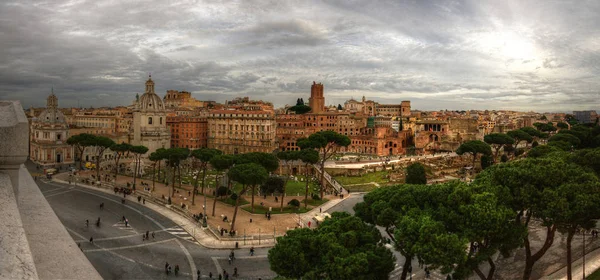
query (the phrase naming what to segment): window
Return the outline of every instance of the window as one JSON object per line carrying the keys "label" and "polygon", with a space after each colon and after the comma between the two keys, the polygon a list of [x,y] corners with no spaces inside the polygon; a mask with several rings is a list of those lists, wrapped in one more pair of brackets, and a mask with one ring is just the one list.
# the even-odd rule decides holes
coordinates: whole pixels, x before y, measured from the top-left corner
{"label": "window", "polygon": [[148,124],[152,124],[152,117],[149,117],[148,120]]}
{"label": "window", "polygon": [[159,121],[162,126],[162,124],[163,119],[161,116],[159,120]]}
{"label": "window", "polygon": [[61,134],[57,134],[57,140],[61,140]]}

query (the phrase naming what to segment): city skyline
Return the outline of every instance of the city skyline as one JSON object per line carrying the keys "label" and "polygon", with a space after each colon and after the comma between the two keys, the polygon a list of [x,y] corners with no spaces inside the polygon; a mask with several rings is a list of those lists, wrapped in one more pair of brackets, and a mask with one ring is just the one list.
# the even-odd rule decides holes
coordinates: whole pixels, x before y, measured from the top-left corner
{"label": "city skyline", "polygon": [[5,99],[20,99],[25,106],[42,107],[52,87],[61,100],[60,107],[130,105],[137,93],[143,93],[143,83],[150,71],[156,83],[156,91],[162,98],[168,89],[191,91],[196,99],[221,102],[243,96],[273,102],[276,107],[294,103],[297,98],[308,98],[311,81],[321,82],[325,85],[326,104],[339,104],[350,98],[359,99],[363,97],[385,103],[398,103],[402,100],[410,100],[416,110],[439,110],[490,109],[547,112],[569,112],[573,110],[595,110],[600,88],[597,80],[600,44],[598,15],[600,3],[592,1],[549,3],[540,1],[524,3],[513,1],[502,3],[471,1],[438,4],[433,1],[418,1],[414,3],[326,2],[313,1],[304,3],[256,1],[224,4],[191,1],[174,3],[146,1],[132,2],[61,1],[31,4],[11,1],[0,4],[1,25],[0,72],[0,95]]}

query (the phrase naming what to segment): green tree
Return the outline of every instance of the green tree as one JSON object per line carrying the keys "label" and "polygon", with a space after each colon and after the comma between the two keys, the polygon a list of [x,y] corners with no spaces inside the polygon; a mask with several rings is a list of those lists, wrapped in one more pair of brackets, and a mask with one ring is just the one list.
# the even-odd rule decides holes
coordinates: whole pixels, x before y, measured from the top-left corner
{"label": "green tree", "polygon": [[413,163],[406,168],[406,180],[405,180],[407,184],[427,184],[427,181],[425,169],[423,165],[419,163]]}
{"label": "green tree", "polygon": [[297,145],[302,149],[316,149],[320,154],[320,163],[321,175],[320,181],[321,185],[320,190],[321,201],[323,199],[325,184],[324,171],[325,173],[324,165],[327,160],[337,153],[340,147],[346,147],[352,143],[349,137],[333,131],[325,130],[327,131],[320,131],[311,135],[307,138],[301,138],[297,140]]}
{"label": "green tree", "polygon": [[475,168],[475,163],[478,155],[480,154],[485,155],[489,155],[488,156],[492,154],[490,145],[484,142],[477,140],[472,140],[464,143],[460,145],[456,152],[458,155],[462,155],[466,153],[471,154],[473,158],[472,166]]}
{"label": "green tree", "polygon": [[586,174],[582,170],[576,182],[561,185],[557,190],[544,190],[543,199],[554,208],[547,211],[556,211],[562,214],[555,221],[559,230],[567,235],[567,280],[572,280],[572,271],[571,267],[572,261],[572,241],[575,234],[579,229],[589,230],[595,227],[596,220],[600,218],[600,208],[597,206],[600,205],[600,183],[597,177],[590,173]]}
{"label": "green tree", "polygon": [[553,244],[555,233],[564,215],[565,206],[561,204],[561,200],[556,200],[556,195],[552,195],[561,189],[578,182],[585,175],[582,168],[567,161],[564,155],[552,156],[554,157],[536,158],[529,158],[491,167],[480,174],[475,183],[496,190],[503,195],[498,199],[505,202],[517,215],[513,220],[527,228],[532,217],[542,221],[546,231],[546,237],[541,248],[536,252],[532,252],[529,236],[525,234],[523,241],[525,248],[525,268],[522,279],[530,279],[534,264],[542,257]]}
{"label": "green tree", "polygon": [[[250,153],[246,153],[237,155],[235,160],[236,164],[255,163],[262,166],[268,173],[273,172],[277,170],[279,166],[279,159],[274,155],[269,153],[254,152]],[[251,184],[249,186],[251,190],[251,205],[252,213],[254,213],[254,200],[256,188],[260,184]]]}
{"label": "green tree", "polygon": [[133,153],[135,162],[134,180],[133,183],[133,190],[136,190],[136,179],[139,173],[140,173],[140,169],[144,167],[141,166],[141,156],[147,153],[149,149],[146,147],[142,145],[137,145],[139,146],[133,146],[130,148],[130,152]]}
{"label": "green tree", "polygon": [[104,151],[108,149],[116,143],[109,138],[102,136],[92,136],[83,141],[83,145],[95,147],[96,153],[95,158],[96,156],[96,176],[97,180],[100,180],[100,164]]}
{"label": "green tree", "polygon": [[304,202],[305,210],[307,207],[309,187],[309,170],[310,170],[309,166],[313,166],[315,164],[319,161],[319,155],[317,151],[312,149],[306,149],[299,151],[297,155],[304,165],[305,175],[304,173],[305,179],[305,197]]}
{"label": "green tree", "polygon": [[247,190],[248,186],[255,186],[259,185],[263,183],[267,180],[268,176],[268,172],[263,166],[256,163],[246,163],[242,164],[237,164],[229,169],[228,176],[233,180],[243,185],[242,189],[237,196],[232,222],[231,226],[230,231],[234,231],[235,227],[235,222],[238,210],[240,198]]}
{"label": "green tree", "polygon": [[556,128],[564,129],[568,129],[569,127],[569,125],[567,123],[563,122],[558,122],[556,126],[558,127]]}
{"label": "green tree", "polygon": [[119,164],[120,158],[123,156],[127,156],[129,153],[132,147],[132,145],[123,142],[120,144],[115,144],[109,148],[116,153],[115,160],[115,187],[117,180],[118,176]]}
{"label": "green tree", "polygon": [[163,158],[162,157],[162,156],[158,150],[154,152],[153,152],[149,155],[148,159],[153,162],[153,166],[152,183],[152,191],[155,191],[156,171],[157,163],[158,165]]}
{"label": "green tree", "polygon": [[556,126],[555,128],[551,123],[538,123],[540,122],[532,124],[540,131],[543,132],[552,132],[557,130]]}
{"label": "green tree", "polygon": [[312,109],[308,106],[303,104],[301,105],[296,105],[289,108],[288,107],[288,111],[291,111],[296,113],[297,114],[304,114],[310,112]]}
{"label": "green tree", "polygon": [[480,160],[481,162],[481,166],[482,170],[486,169],[487,168],[493,164],[493,160],[491,156],[486,155],[482,155]]}
{"label": "green tree", "polygon": [[494,155],[494,159],[498,158],[499,149],[506,145],[510,145],[514,144],[514,139],[510,136],[506,134],[500,133],[493,133],[484,136],[484,142],[491,145],[491,147],[495,150]]}
{"label": "green tree", "polygon": [[574,125],[578,124],[578,122],[574,115],[570,114],[566,114],[565,117],[565,121],[569,123],[570,125]]}
{"label": "green tree", "polygon": [[534,137],[541,137],[541,132],[532,127],[524,127],[520,129],[518,129],[525,132],[531,136]]}
{"label": "green tree", "polygon": [[276,193],[280,193],[284,191],[284,187],[285,181],[282,177],[276,176],[270,176],[261,186],[261,193],[269,195],[272,194]]}
{"label": "green tree", "polygon": [[388,279],[390,273],[394,268],[395,259],[392,253],[382,245],[381,235],[374,227],[363,222],[358,218],[345,213],[337,212],[332,214],[331,218],[325,220],[318,228],[313,230],[305,228],[288,231],[284,237],[278,237],[276,245],[269,252],[268,257],[271,269],[279,275],[290,278],[315,279]]}
{"label": "green tree", "polygon": [[[199,166],[202,171],[202,187],[201,191],[204,197],[207,197],[204,191],[206,180],[206,173],[210,160],[214,157],[222,154],[221,150],[210,148],[203,148],[192,151],[191,156],[200,163]],[[194,182],[192,198],[192,205],[195,205],[195,196],[197,192],[199,176],[200,174],[196,174]],[[199,173],[199,169],[198,172]]]}
{"label": "green tree", "polygon": [[[357,216],[367,223],[373,223],[385,227],[388,235],[394,242],[395,248],[407,258],[400,279],[406,279],[411,260],[416,257],[423,263],[432,268],[440,268],[443,274],[454,271],[456,280],[466,278],[475,271],[482,279],[492,279],[496,269],[492,256],[498,252],[507,253],[520,246],[525,227],[514,223],[515,212],[509,207],[500,203],[499,191],[491,187],[486,188],[475,184],[456,182],[428,185],[401,185],[377,189],[364,196],[364,203],[357,204],[354,208]],[[478,268],[482,262],[488,262],[492,268],[486,277]],[[466,250],[465,244],[470,244],[471,248],[476,241],[479,245],[479,250]],[[394,233],[389,229],[395,229]]]}
{"label": "green tree", "polygon": [[516,147],[518,147],[519,144],[524,141],[527,143],[531,143],[533,140],[533,136],[526,132],[522,130],[513,130],[507,132],[507,135],[513,138],[515,142]]}
{"label": "green tree", "polygon": [[[164,151],[164,157],[167,161],[167,163],[171,171],[171,182],[172,186],[171,197],[175,197],[175,185],[176,179],[175,181],[176,170],[178,170],[180,166],[181,162],[188,158],[189,154],[189,150],[186,148],[169,148]],[[180,181],[182,176],[179,176]],[[180,184],[181,186],[181,181]]]}
{"label": "green tree", "polygon": [[280,161],[283,161],[284,165],[288,168],[287,172],[287,176],[285,176],[285,179],[282,192],[281,193],[281,199],[280,212],[283,212],[283,208],[285,193],[285,188],[288,182],[292,172],[292,162],[297,161],[299,158],[299,151],[281,151],[277,153],[277,156]]}
{"label": "green tree", "polygon": [[535,158],[544,157],[549,154],[552,153],[561,151],[559,150],[561,149],[548,145],[540,145],[542,146],[537,146],[533,148],[527,153],[527,157],[531,158]]}
{"label": "green tree", "polygon": [[[226,171],[227,170],[233,166],[235,162],[235,159],[233,155],[218,155],[213,157],[212,157],[210,161],[211,166],[223,176]],[[215,216],[216,200],[216,196],[213,201],[212,214],[213,218]],[[219,189],[222,187],[218,187],[219,178],[218,174],[215,179],[215,189]],[[228,190],[227,186],[225,188]]]}
{"label": "green tree", "polygon": [[83,133],[81,134],[73,135],[67,139],[66,143],[72,146],[73,146],[78,153],[79,154],[78,159],[79,157],[79,170],[83,169],[82,168],[83,156],[83,152],[84,152],[86,148],[90,146],[90,139],[92,139],[96,136],[89,134]]}
{"label": "green tree", "polygon": [[572,146],[576,148],[581,144],[581,140],[577,137],[570,134],[561,133],[554,135],[548,139],[548,143],[562,141],[569,143]]}

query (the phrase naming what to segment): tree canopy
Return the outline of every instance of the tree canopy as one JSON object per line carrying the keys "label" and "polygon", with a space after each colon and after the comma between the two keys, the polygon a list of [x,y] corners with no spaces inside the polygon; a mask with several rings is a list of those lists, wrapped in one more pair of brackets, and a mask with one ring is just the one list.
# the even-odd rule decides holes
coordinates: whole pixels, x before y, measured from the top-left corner
{"label": "tree canopy", "polygon": [[524,141],[527,143],[531,143],[533,140],[533,136],[526,132],[522,130],[511,130],[513,131],[508,131],[507,134],[508,135],[514,139],[516,145],[518,146],[520,143],[520,142]]}
{"label": "tree canopy", "polygon": [[312,108],[306,105],[302,104],[298,105],[296,105],[289,108],[288,107],[288,111],[291,111],[296,113],[297,114],[304,114],[309,112],[313,109]]}
{"label": "tree canopy", "polygon": [[255,163],[260,165],[264,168],[269,172],[273,172],[277,170],[279,166],[279,159],[274,155],[270,153],[254,152],[249,153],[239,154],[235,156],[235,163],[238,164]]}
{"label": "tree canopy", "polygon": [[506,134],[500,133],[490,133],[492,134],[485,135],[484,138],[484,142],[491,145],[494,149],[495,151],[494,156],[497,157],[500,149],[501,148],[505,145],[510,145],[514,144],[514,139],[510,136]]}
{"label": "tree canopy", "polygon": [[318,228],[313,230],[305,228],[288,231],[285,236],[277,238],[277,244],[268,252],[268,257],[272,270],[283,277],[310,279],[388,279],[388,275],[394,268],[395,256],[381,244],[381,235],[374,227],[363,222],[358,218],[345,213],[335,212],[332,217],[325,220]]}
{"label": "tree canopy", "polygon": [[324,174],[324,165],[327,160],[337,153],[340,147],[346,147],[352,143],[348,136],[340,134],[334,131],[327,130],[321,131],[312,134],[307,138],[299,138],[296,145],[302,149],[315,149],[319,151],[320,157],[321,180],[320,197],[323,199],[325,183]]}
{"label": "tree canopy", "polygon": [[426,174],[425,169],[423,165],[419,163],[413,163],[406,168],[406,178],[405,182],[408,184],[426,184],[427,182]]}
{"label": "tree canopy", "polygon": [[511,208],[516,214],[515,220],[527,227],[532,217],[542,221],[546,231],[546,238],[541,248],[536,252],[532,252],[529,239],[526,235],[523,239],[526,251],[526,265],[522,279],[529,279],[534,265],[546,252],[553,242],[556,229],[562,226],[560,221],[565,218],[565,214],[570,214],[567,205],[559,196],[564,195],[563,190],[576,188],[574,184],[582,184],[594,185],[598,180],[596,176],[587,172],[581,167],[569,161],[568,153],[554,153],[541,158],[530,158],[494,166],[485,170],[476,179],[476,184],[498,190],[498,199]]}
{"label": "tree canopy", "polygon": [[462,155],[466,153],[471,154],[473,157],[473,164],[472,162],[473,167],[475,167],[475,163],[478,155],[480,154],[485,155],[491,155],[491,147],[487,143],[477,140],[472,140],[464,143],[460,145],[456,151],[457,155]]}
{"label": "tree canopy", "polygon": [[581,140],[577,137],[571,134],[561,133],[554,135],[548,139],[548,143],[561,141],[569,143],[572,147],[576,148],[581,145]]}
{"label": "tree canopy", "polygon": [[[386,232],[394,241],[395,246],[407,259],[400,279],[406,279],[411,259],[415,257],[428,266],[434,268],[441,268],[442,273],[454,272],[455,279],[465,278],[474,272],[484,279],[492,279],[495,270],[489,271],[486,277],[479,269],[479,264],[486,261],[494,268],[493,255],[499,251],[507,252],[519,246],[524,228],[514,223],[514,211],[500,202],[494,190],[468,185],[458,181],[429,185],[401,185],[377,189],[365,195],[364,202],[355,206],[356,215],[368,223],[373,223],[386,228]],[[479,250],[472,249],[475,242],[479,244]]]}

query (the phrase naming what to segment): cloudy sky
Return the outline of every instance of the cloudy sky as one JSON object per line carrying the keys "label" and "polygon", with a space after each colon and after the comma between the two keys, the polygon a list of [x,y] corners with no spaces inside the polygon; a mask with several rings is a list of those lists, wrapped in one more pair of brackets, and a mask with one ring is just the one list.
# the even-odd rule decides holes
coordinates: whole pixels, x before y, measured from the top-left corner
{"label": "cloudy sky", "polygon": [[21,99],[25,107],[45,105],[45,98],[53,86],[61,106],[129,105],[137,92],[143,92],[146,76],[151,72],[159,95],[164,96],[167,89],[187,90],[200,100],[226,101],[241,95],[271,101],[277,106],[294,103],[299,96],[308,99],[312,80],[325,84],[326,104],[337,104],[351,98],[359,99],[363,96],[384,103],[398,103],[402,100],[411,100],[413,109],[503,109],[549,111],[566,111],[597,108],[600,89],[600,1],[522,1],[431,1],[427,0],[355,1],[179,1],[171,0],[145,1],[53,0],[49,1],[3,0],[0,4],[0,99]]}

